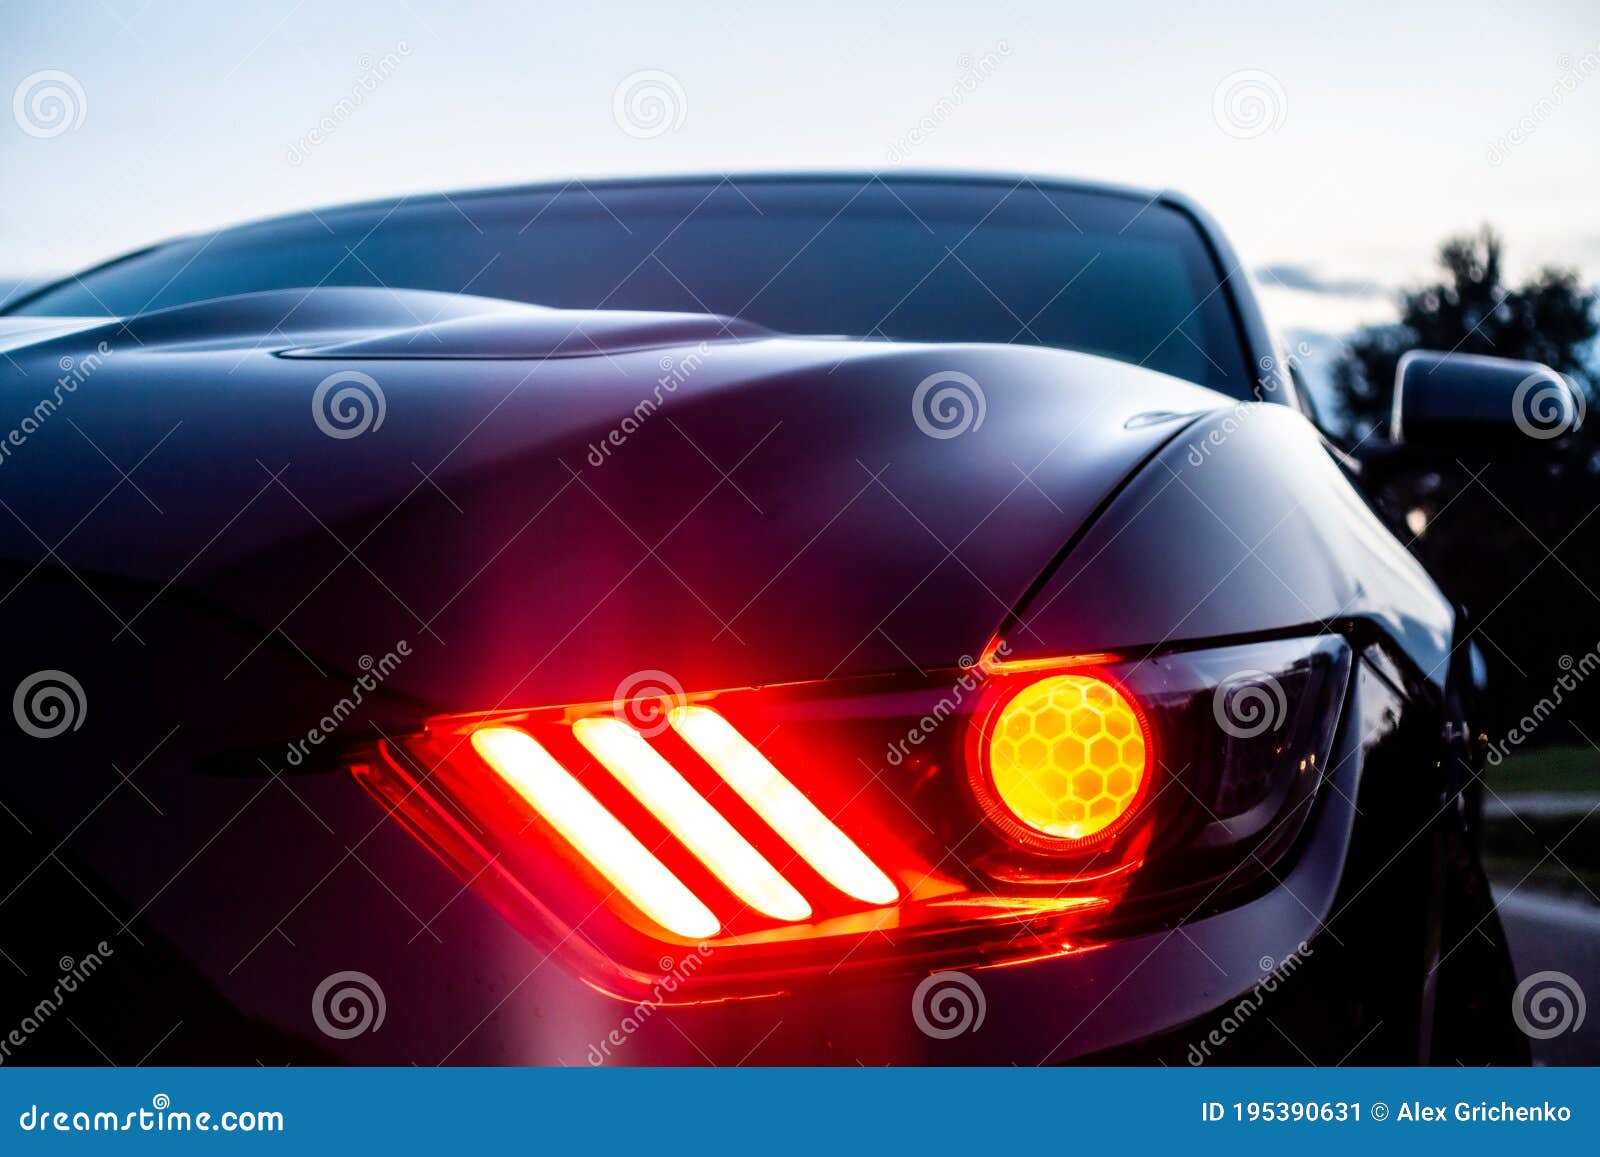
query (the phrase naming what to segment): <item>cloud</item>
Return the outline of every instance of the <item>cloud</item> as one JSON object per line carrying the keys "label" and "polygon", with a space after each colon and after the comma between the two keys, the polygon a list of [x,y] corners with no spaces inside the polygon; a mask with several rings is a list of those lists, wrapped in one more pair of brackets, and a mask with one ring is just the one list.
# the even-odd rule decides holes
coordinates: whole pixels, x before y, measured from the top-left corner
{"label": "cloud", "polygon": [[1264,266],[1254,272],[1261,285],[1325,296],[1367,298],[1387,295],[1388,289],[1375,281],[1361,279],[1324,277],[1316,267],[1284,263]]}
{"label": "cloud", "polygon": [[1347,334],[1365,325],[1393,323],[1397,318],[1395,303],[1389,295],[1382,293],[1359,295],[1308,291],[1284,287],[1270,279],[1259,283],[1259,299],[1269,320],[1282,331],[1302,330],[1331,335]]}

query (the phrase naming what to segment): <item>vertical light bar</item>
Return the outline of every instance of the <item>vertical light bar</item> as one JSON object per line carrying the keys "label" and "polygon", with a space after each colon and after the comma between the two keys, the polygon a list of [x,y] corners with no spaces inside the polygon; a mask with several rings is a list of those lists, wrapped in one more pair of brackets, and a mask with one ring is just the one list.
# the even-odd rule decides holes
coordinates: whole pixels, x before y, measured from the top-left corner
{"label": "vertical light bar", "polygon": [[679,706],[668,712],[669,723],[755,811],[829,882],[852,897],[872,904],[892,903],[899,894],[894,884],[865,854],[718,712],[701,706]]}
{"label": "vertical light bar", "polygon": [[577,739],[738,897],[765,915],[784,921],[803,921],[812,915],[810,904],[637,730],[616,718],[600,716],[580,719],[572,726]]}
{"label": "vertical light bar", "polygon": [[472,732],[473,749],[625,897],[659,925],[682,937],[699,940],[718,934],[721,925],[712,912],[529,734],[514,727],[490,726]]}

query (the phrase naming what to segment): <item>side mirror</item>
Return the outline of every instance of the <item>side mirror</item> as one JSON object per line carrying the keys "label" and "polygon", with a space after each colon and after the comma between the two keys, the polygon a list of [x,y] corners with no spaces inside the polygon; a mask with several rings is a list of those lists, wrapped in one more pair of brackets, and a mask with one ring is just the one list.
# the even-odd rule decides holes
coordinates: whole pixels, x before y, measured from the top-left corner
{"label": "side mirror", "polygon": [[1565,435],[1582,425],[1585,400],[1577,387],[1542,363],[1473,355],[1414,350],[1403,355],[1397,365],[1390,430],[1391,444],[1448,450],[1527,448]]}

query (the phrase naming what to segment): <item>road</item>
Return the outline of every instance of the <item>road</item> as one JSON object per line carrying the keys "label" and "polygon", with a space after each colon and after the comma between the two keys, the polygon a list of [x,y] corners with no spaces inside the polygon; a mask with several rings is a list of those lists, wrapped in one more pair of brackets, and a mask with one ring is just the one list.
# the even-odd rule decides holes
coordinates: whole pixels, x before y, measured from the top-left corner
{"label": "road", "polygon": [[1517,976],[1525,979],[1539,972],[1554,971],[1566,974],[1575,981],[1585,1009],[1583,1020],[1572,1029],[1546,1039],[1532,1040],[1534,1063],[1554,1065],[1592,1065],[1600,1063],[1600,1009],[1586,1007],[1600,997],[1600,908],[1589,902],[1560,897],[1523,886],[1512,892],[1496,886],[1495,893],[1501,918],[1509,936]]}

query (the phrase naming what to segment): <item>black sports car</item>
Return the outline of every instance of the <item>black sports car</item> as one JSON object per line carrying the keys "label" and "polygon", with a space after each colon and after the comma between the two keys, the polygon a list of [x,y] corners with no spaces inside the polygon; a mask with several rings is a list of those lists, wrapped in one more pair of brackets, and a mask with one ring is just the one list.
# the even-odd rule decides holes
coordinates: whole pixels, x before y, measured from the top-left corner
{"label": "black sports car", "polygon": [[[313,212],[158,245],[37,290],[0,315],[0,537],[5,687],[13,689],[0,788],[0,941],[6,1062],[627,1064],[1519,1060],[1506,949],[1477,858],[1474,717],[1484,678],[1450,603],[1363,499],[1359,464],[1326,442],[1229,246],[1202,211],[1177,196],[1029,179],[858,175],[615,181],[424,197]],[[1399,452],[1519,436],[1512,401],[1572,406],[1561,379],[1536,365],[1418,354],[1401,367]]]}

